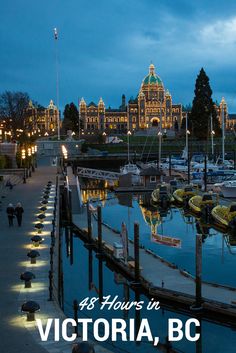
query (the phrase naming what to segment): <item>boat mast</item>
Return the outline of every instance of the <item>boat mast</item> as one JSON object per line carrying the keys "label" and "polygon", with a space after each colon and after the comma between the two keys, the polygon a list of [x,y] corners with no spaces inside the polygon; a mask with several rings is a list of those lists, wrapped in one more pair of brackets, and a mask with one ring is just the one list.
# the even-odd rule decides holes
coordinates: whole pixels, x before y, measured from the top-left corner
{"label": "boat mast", "polygon": [[162,142],[162,100],[160,97],[160,126],[158,134],[159,138],[159,149],[158,164],[158,168],[160,171],[161,165],[161,158]]}
{"label": "boat mast", "polygon": [[221,105],[222,121],[222,161],[223,165],[225,161],[225,123],[224,118],[225,120],[224,115],[224,98],[222,98]]}

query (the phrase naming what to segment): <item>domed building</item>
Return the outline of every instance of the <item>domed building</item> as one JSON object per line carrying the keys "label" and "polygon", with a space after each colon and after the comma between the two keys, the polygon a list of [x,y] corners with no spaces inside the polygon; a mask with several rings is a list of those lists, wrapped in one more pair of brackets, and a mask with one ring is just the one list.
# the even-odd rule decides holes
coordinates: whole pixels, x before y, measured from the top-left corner
{"label": "domed building", "polygon": [[163,129],[176,129],[180,127],[183,114],[181,104],[173,104],[171,95],[169,91],[164,89],[164,85],[161,79],[155,72],[155,67],[152,63],[149,67],[149,71],[143,80],[138,94],[135,99],[131,98],[127,105],[124,94],[122,97],[122,101],[121,106],[117,109],[106,108],[101,97],[97,105],[93,102],[87,105],[84,99],[82,98],[79,104],[79,110],[81,119],[83,119],[85,130],[89,133],[94,133],[97,131],[102,131],[116,133],[125,133],[129,130],[136,131],[141,129],[145,130],[151,128],[159,128],[161,123]]}

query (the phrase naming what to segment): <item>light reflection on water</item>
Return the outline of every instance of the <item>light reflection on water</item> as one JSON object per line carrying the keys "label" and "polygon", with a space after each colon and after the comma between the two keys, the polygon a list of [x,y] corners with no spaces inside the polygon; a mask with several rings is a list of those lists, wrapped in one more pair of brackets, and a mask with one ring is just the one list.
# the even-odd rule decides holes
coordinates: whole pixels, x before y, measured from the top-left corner
{"label": "light reflection on water", "polygon": [[[140,225],[140,243],[146,248],[150,249],[158,255],[186,270],[194,275],[195,273],[195,261],[193,260],[195,255],[195,237],[196,233],[195,218],[191,216],[187,217],[183,215],[183,210],[176,208],[171,208],[163,217],[157,209],[149,210],[141,206],[137,197],[133,197],[132,202],[127,201],[130,207],[124,206],[124,194],[121,201],[116,197],[106,201],[103,205],[103,221],[116,229],[121,229],[121,223],[125,222],[127,226],[129,237],[133,239],[133,225],[136,220]],[[203,268],[202,275],[204,280],[231,286],[236,287],[234,270],[236,263],[236,246],[227,245],[227,236],[225,239],[222,234],[211,228],[203,243]],[[159,244],[152,241],[151,235],[152,231],[164,236],[170,236],[181,240],[181,249]]]}
{"label": "light reflection on water", "polygon": [[[157,349],[153,347],[145,340],[138,345],[132,342],[120,342],[122,341],[101,343],[110,351],[119,353],[124,352],[148,353],[167,352],[165,344],[167,333],[167,322],[168,318],[178,318],[185,322],[188,318],[187,316],[167,310],[163,308],[159,311],[147,311],[145,308],[149,300],[146,296],[135,294],[125,279],[115,274],[112,270],[107,267],[105,262],[103,262],[96,257],[94,252],[85,248],[82,241],[77,238],[73,238],[73,247],[70,241],[70,252],[66,247],[66,241],[63,242],[64,299],[64,304],[65,312],[68,317],[73,317],[73,300],[77,299],[79,303],[86,297],[94,297],[111,295],[112,297],[118,295],[120,301],[129,300],[145,300],[144,309],[139,313],[141,318],[147,318],[151,327],[153,333],[159,335],[160,341],[163,345]],[[171,352],[182,353],[219,353],[224,352],[231,353],[235,352],[236,338],[236,333],[229,328],[202,321],[202,339],[197,343],[189,342],[183,339],[179,342],[174,342]],[[95,320],[97,318],[104,318],[108,320],[112,318],[135,318],[137,323],[139,318],[132,309],[127,313],[112,310],[100,310],[98,303],[92,311],[79,311],[78,317],[82,318],[91,317]],[[73,255],[72,262],[68,254]],[[92,338],[92,333],[90,329],[90,338]]]}

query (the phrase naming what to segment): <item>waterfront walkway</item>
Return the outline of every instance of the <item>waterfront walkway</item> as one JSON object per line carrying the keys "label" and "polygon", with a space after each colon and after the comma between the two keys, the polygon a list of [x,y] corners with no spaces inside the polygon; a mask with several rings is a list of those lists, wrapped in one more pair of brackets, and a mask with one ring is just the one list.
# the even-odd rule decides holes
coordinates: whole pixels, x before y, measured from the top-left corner
{"label": "waterfront walkway", "polygon": [[[25,246],[29,243],[30,239],[29,234],[33,231],[34,227],[33,223],[36,219],[35,215],[41,193],[43,188],[47,181],[51,178],[55,179],[55,168],[46,167],[39,167],[29,180],[28,178],[26,184],[20,184],[14,187],[7,195],[3,201],[0,222],[0,259],[1,263],[0,278],[1,285],[0,298],[0,312],[1,316],[0,327],[1,336],[0,345],[0,352],[13,353],[17,353],[21,352],[28,353],[43,353],[47,351],[44,348],[37,344],[31,334],[25,329],[24,325],[25,317],[20,314],[20,308],[22,303],[19,302],[19,293],[22,287],[24,286],[20,280],[20,274],[25,271],[25,263],[27,260],[27,255],[28,250]],[[16,219],[14,219],[14,227],[9,228],[6,212],[7,205],[12,202],[15,207],[17,202],[21,202],[23,206],[24,210],[22,227],[19,228],[16,224]]]}
{"label": "waterfront walkway", "polygon": [[[54,341],[54,331],[52,328],[47,342],[42,342],[35,322],[27,322],[25,313],[21,313],[21,306],[25,301],[32,300],[40,304],[40,312],[36,313],[36,317],[42,320],[45,325],[47,318],[58,318],[63,321],[66,317],[58,305],[56,301],[48,301],[49,296],[48,285],[49,287],[48,273],[50,266],[50,257],[49,252],[51,240],[50,234],[52,229],[53,207],[55,192],[55,183],[57,171],[56,167],[50,166],[50,161],[45,158],[38,165],[35,173],[28,179],[26,184],[20,184],[14,187],[8,194],[3,202],[0,220],[0,261],[1,266],[0,275],[1,290],[0,293],[0,313],[1,317],[0,326],[1,337],[0,344],[0,353],[71,353],[73,343],[67,342],[60,338],[59,342]],[[50,179],[53,183],[50,194],[49,202],[47,206],[46,217],[42,234],[44,241],[37,250],[40,254],[36,265],[30,264],[27,254],[32,247],[30,238],[35,234],[34,225],[37,220],[36,216],[39,212],[40,202],[42,198],[43,189]],[[21,202],[24,208],[23,221],[22,227],[18,227],[15,220],[14,227],[9,228],[5,209],[9,203],[13,203],[15,207],[17,202]],[[24,284],[20,279],[20,274],[26,271],[30,271],[34,273],[36,277],[32,282],[32,288],[24,288]],[[109,353],[107,350],[95,344],[95,349],[96,353]]]}

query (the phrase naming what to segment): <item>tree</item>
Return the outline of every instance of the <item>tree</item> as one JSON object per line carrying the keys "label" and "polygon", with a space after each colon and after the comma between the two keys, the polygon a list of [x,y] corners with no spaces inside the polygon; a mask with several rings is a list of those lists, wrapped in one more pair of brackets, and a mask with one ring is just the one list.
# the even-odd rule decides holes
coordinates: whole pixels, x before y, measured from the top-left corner
{"label": "tree", "polygon": [[[71,130],[75,132],[75,133],[79,131],[79,113],[77,108],[75,104],[73,102],[69,104],[66,104],[64,111],[64,117],[62,125],[62,128],[65,134],[68,131],[66,130]],[[80,123],[80,128],[82,127]]]}
{"label": "tree", "polygon": [[5,120],[6,120],[6,128],[12,131],[13,138],[17,137],[16,136],[16,130],[19,129],[23,129],[24,127],[25,111],[28,105],[29,101],[29,96],[27,93],[21,92],[14,92],[6,91],[0,95],[0,117]]}
{"label": "tree", "polygon": [[195,96],[193,100],[192,108],[191,112],[189,116],[189,125],[192,135],[200,139],[206,139],[210,134],[210,119],[212,115],[213,127],[214,130],[217,135],[220,133],[220,126],[219,122],[212,98],[212,91],[210,86],[209,79],[205,72],[203,68],[202,68],[196,80],[195,89]]}

